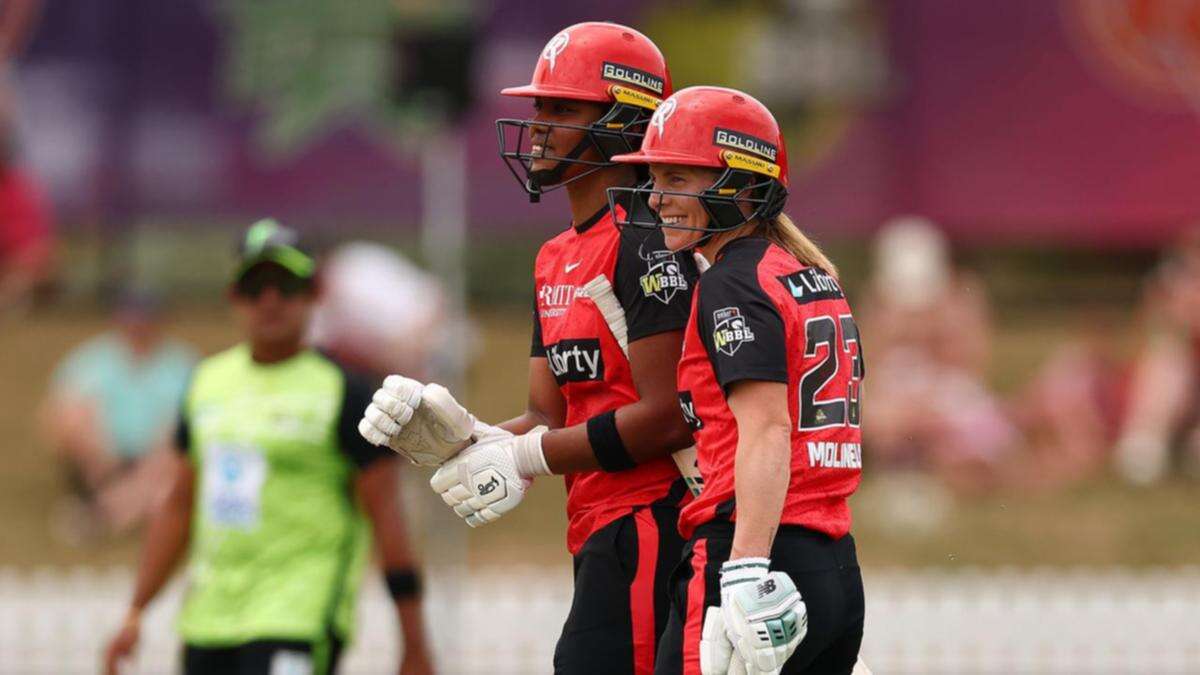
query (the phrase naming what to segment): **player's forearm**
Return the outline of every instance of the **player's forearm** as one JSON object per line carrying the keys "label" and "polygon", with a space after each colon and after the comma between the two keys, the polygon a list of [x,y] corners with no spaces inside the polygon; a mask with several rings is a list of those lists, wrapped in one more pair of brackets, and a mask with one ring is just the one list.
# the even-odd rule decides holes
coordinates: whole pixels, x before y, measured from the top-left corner
{"label": "player's forearm", "polygon": [[[674,400],[666,403],[644,399],[616,410],[616,427],[619,438],[629,457],[636,465],[668,455],[691,444],[691,434]],[[542,438],[542,447],[547,466],[556,474],[603,469],[585,422],[548,433]]]}
{"label": "player's forearm", "polygon": [[419,596],[397,600],[395,604],[401,628],[401,632],[406,656],[412,657],[416,651],[424,655],[429,655],[429,646],[426,641],[426,634],[421,600]]}
{"label": "player's forearm", "polygon": [[757,557],[768,557],[778,528],[790,480],[790,425],[769,424],[753,428],[740,429],[735,461],[735,494],[738,511],[730,558]]}
{"label": "player's forearm", "polygon": [[165,504],[164,508],[154,515],[149,524],[139,566],[131,607],[140,612],[158,593],[169,578],[186,549],[190,530],[191,504],[180,504],[174,497]]}
{"label": "player's forearm", "polygon": [[513,434],[518,435],[527,433],[538,426],[544,426],[551,427],[551,421],[544,415],[532,410],[527,410],[518,416],[505,421],[497,425],[501,428]]}

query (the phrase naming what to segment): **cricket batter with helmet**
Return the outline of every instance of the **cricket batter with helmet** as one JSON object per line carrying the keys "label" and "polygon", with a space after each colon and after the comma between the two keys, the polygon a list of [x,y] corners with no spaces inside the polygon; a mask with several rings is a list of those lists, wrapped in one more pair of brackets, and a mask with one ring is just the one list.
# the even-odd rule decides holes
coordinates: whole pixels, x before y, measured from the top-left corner
{"label": "cricket batter with helmet", "polygon": [[676,403],[675,378],[696,272],[691,256],[670,253],[659,230],[617,229],[616,221],[651,217],[644,203],[633,192],[609,201],[608,188],[636,186],[645,169],[612,161],[615,154],[637,151],[652,113],[673,90],[663,54],[645,35],[619,24],[591,22],[572,25],[554,36],[540,53],[530,84],[502,90],[504,95],[533,99],[533,119],[497,121],[502,157],[533,202],[549,190],[565,189],[571,209],[571,225],[541,246],[534,269],[535,299],[527,410],[519,416],[493,427],[477,421],[442,387],[394,375],[387,378],[359,426],[368,441],[388,446],[420,464],[442,465],[430,482],[443,498],[471,527],[494,521],[519,504],[533,477],[564,474],[567,489],[568,547],[574,557],[575,596],[553,658],[556,674],[650,674],[668,613],[668,577],[684,545],[677,528],[679,509],[698,485],[693,455],[671,456],[692,444],[691,433]]}
{"label": "cricket batter with helmet", "polygon": [[657,655],[656,674],[735,673],[852,673],[863,636],[864,596],[847,499],[858,488],[861,472],[860,391],[864,372],[861,339],[832,263],[782,212],[788,194],[788,163],[781,130],[769,110],[746,93],[717,87],[691,87],[678,92],[658,107],[639,151],[614,157],[614,161],[648,165],[653,184],[642,188],[609,190],[614,201],[643,195],[657,216],[628,223],[663,230],[669,250],[695,250],[704,272],[696,287],[678,370],[678,396],[695,435],[703,492],[682,510],[680,529],[689,542],[672,582],[672,612]]}

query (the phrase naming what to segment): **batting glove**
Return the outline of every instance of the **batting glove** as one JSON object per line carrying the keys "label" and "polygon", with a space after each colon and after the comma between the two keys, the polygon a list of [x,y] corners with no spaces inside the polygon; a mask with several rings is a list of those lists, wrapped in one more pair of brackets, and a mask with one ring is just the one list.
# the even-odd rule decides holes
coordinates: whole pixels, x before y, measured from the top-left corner
{"label": "batting glove", "polygon": [[437,384],[423,384],[418,381],[398,375],[390,375],[385,379],[382,387],[376,391],[359,424],[359,432],[367,440],[376,446],[386,446],[420,466],[439,466],[479,438],[508,433],[479,422],[443,387]]}
{"label": "batting glove", "polygon": [[705,617],[700,645],[700,665],[702,675],[746,675],[745,664],[740,658],[732,658],[734,648],[727,633],[721,607],[708,607]]}
{"label": "batting glove", "polygon": [[748,675],[777,675],[808,632],[806,607],[792,580],[785,572],[769,571],[769,560],[765,558],[744,558],[726,562],[721,569],[721,611],[726,634],[734,652],[732,660],[742,662]]}
{"label": "batting glove", "polygon": [[520,504],[534,476],[550,474],[541,449],[541,437],[546,431],[545,427],[539,427],[529,433],[518,436],[494,437],[471,446],[439,468],[431,480],[431,486],[451,508],[472,527],[493,522]]}

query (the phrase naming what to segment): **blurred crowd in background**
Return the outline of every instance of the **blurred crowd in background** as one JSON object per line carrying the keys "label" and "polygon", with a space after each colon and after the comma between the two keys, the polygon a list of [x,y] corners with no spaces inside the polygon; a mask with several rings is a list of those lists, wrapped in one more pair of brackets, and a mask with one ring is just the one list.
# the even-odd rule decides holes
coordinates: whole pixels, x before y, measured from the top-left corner
{"label": "blurred crowd in background", "polygon": [[[783,92],[763,99],[790,113],[794,152],[809,167],[790,206],[801,225],[863,258],[856,290],[867,364],[866,475],[870,477],[913,475],[965,497],[1003,490],[1046,492],[1113,475],[1138,486],[1200,473],[1200,202],[1194,178],[1200,147],[1200,21],[1196,3],[1108,2],[937,3],[854,0],[790,0],[716,9],[717,3],[614,3],[611,17],[640,26],[663,44],[681,87],[702,80]],[[85,338],[45,378],[39,437],[62,469],[64,498],[50,519],[64,540],[85,541],[134,528],[162,495],[159,465],[197,349],[170,331],[172,284],[135,273],[124,253],[139,233],[164,220],[188,243],[194,230],[231,233],[261,215],[278,215],[329,242],[321,257],[322,301],[311,340],[366,372],[436,378],[451,357],[440,330],[458,311],[454,283],[399,253],[395,241],[418,236],[420,215],[437,208],[427,148],[459,139],[468,189],[463,210],[471,238],[508,237],[511,223],[532,219],[492,153],[493,83],[528,68],[546,34],[594,11],[579,1],[535,13],[515,2],[216,3],[131,1],[100,9],[100,2],[17,0],[0,3],[0,330],[17,331],[46,311],[102,301],[112,314],[108,330]],[[989,283],[961,254],[1044,243],[1105,256],[1116,250],[1153,251],[1135,305],[1112,308],[1071,339],[1046,345],[1033,375],[1001,392],[994,383],[996,334],[998,313]],[[707,73],[686,32],[665,19],[668,9],[694,17],[692,32],[758,31],[749,72]],[[100,242],[100,274],[84,284],[69,258],[81,241]],[[1032,72],[1045,69],[1074,77],[1058,90]],[[980,55],[949,70],[932,62],[964,53]],[[1067,129],[1085,138],[1062,147],[1047,137]],[[352,235],[378,230],[388,223],[387,246]],[[815,64],[793,81],[782,81],[791,62]],[[537,223],[514,232],[547,235],[562,225]],[[1116,129],[1129,131],[1101,147],[1090,146]],[[1152,61],[1156,49],[1191,58]],[[989,119],[1006,121],[1008,129],[985,129]],[[1128,335],[1134,350],[1113,346]],[[288,50],[288,38],[312,52]],[[1033,304],[1063,302],[1052,294]]]}

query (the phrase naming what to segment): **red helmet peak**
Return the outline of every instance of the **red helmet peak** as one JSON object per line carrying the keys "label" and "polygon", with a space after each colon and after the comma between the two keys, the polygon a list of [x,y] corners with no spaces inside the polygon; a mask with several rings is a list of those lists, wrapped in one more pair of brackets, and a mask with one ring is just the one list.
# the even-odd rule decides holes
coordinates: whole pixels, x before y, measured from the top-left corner
{"label": "red helmet peak", "polygon": [[530,84],[503,89],[500,93],[511,96],[563,98],[607,103],[618,99],[613,89],[632,91],[631,97],[651,95],[656,100],[645,106],[652,109],[657,101],[672,94],[670,77],[663,54],[648,37],[630,27],[610,22],[584,22],[567,27],[549,40],[541,52]]}

